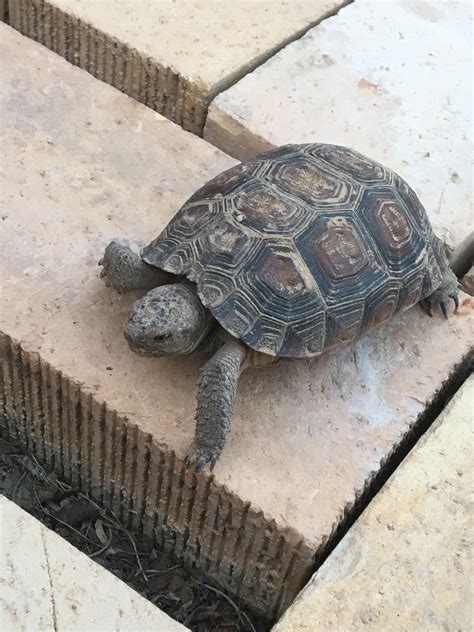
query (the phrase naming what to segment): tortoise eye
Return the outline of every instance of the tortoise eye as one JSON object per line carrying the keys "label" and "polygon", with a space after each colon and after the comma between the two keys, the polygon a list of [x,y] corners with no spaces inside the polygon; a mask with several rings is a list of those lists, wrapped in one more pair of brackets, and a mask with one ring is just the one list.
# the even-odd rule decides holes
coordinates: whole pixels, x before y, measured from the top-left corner
{"label": "tortoise eye", "polygon": [[158,335],[153,337],[153,341],[158,342],[162,342],[166,340],[169,336],[168,334],[164,334],[162,335]]}

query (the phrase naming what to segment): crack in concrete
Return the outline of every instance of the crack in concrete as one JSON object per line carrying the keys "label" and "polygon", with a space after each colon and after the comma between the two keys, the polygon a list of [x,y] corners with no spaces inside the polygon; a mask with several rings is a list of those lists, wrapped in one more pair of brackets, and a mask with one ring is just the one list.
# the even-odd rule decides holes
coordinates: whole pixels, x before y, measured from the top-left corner
{"label": "crack in concrete", "polygon": [[[329,18],[336,16],[340,11],[356,0],[341,0],[341,4],[331,9],[329,9],[322,15],[308,24],[289,35],[276,44],[255,57],[252,61],[244,65],[219,81],[210,89],[207,98],[209,102],[207,106],[204,127],[207,120],[208,110],[209,106],[218,95],[232,87],[246,76],[252,73],[271,59],[285,48],[302,38],[311,30]],[[202,136],[202,132],[196,135]]]}
{"label": "crack in concrete", "polygon": [[51,571],[49,563],[49,557],[47,548],[44,536],[44,531],[45,530],[41,529],[41,539],[43,547],[45,558],[46,567],[50,586],[50,597],[52,609],[53,622],[54,632],[58,632],[57,615],[56,603],[55,603],[53,582],[52,580]]}

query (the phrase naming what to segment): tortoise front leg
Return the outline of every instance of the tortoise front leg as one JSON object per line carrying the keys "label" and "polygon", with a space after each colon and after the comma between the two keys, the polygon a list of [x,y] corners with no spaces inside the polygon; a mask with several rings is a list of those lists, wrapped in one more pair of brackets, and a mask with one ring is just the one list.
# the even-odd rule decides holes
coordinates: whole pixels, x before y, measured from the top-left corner
{"label": "tortoise front leg", "polygon": [[208,463],[213,467],[222,453],[230,426],[230,420],[234,404],[237,385],[242,363],[246,355],[246,348],[239,340],[233,340],[224,344],[205,365],[201,371],[198,386],[195,438],[186,456],[186,465],[200,471]]}
{"label": "tortoise front leg", "polygon": [[134,252],[128,247],[115,241],[108,243],[103,256],[97,264],[102,267],[99,277],[103,278],[106,286],[115,288],[119,293],[123,292],[137,290],[148,290],[172,282],[173,276],[159,269],[149,265],[141,259],[141,257]]}

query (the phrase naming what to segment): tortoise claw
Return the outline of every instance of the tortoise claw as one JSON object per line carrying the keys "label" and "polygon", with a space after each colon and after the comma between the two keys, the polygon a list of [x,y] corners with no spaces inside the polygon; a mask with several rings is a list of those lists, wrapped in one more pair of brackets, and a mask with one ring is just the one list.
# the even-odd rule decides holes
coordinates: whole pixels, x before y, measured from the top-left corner
{"label": "tortoise claw", "polygon": [[421,306],[430,317],[433,316],[433,305],[439,305],[442,313],[445,319],[449,319],[449,309],[450,299],[452,299],[455,307],[453,312],[456,312],[459,306],[459,301],[457,285],[457,281],[454,276],[454,279],[448,279],[449,283],[439,288],[432,294],[420,301]]}
{"label": "tortoise claw", "polygon": [[100,260],[99,258],[98,265],[99,266],[105,265],[104,264],[104,258],[103,256]]}
{"label": "tortoise claw", "polygon": [[448,300],[444,299],[446,300],[439,301],[439,304],[442,312],[445,319],[448,319]]}
{"label": "tortoise claw", "polygon": [[420,302],[420,304],[422,308],[429,317],[433,317],[432,306],[431,302],[429,299],[425,299]]}
{"label": "tortoise claw", "polygon": [[458,294],[457,292],[449,295],[450,298],[454,301],[455,307],[454,312],[456,312],[458,310],[459,306],[459,299]]}
{"label": "tortoise claw", "polygon": [[201,472],[206,464],[205,458],[201,457],[193,457],[189,455],[188,455],[185,460],[185,464],[188,469],[194,469],[197,473]]}
{"label": "tortoise claw", "polygon": [[211,449],[203,446],[192,445],[185,459],[186,468],[193,469],[198,473],[202,471],[206,465],[209,465],[211,471],[213,470],[216,463],[217,463],[218,457]]}

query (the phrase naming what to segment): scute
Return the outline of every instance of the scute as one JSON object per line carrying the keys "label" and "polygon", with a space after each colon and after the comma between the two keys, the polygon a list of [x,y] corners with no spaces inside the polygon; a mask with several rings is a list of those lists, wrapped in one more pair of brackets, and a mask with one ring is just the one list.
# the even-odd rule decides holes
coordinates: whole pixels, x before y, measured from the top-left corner
{"label": "scute", "polygon": [[414,192],[402,178],[389,169],[350,149],[336,145],[309,144],[280,147],[223,172],[200,189],[186,202],[162,233],[141,252],[148,263],[196,282],[201,300],[223,327],[254,349],[272,355],[295,357],[317,356],[327,350],[348,344],[433,292],[441,283],[440,243],[434,235],[425,211]]}

